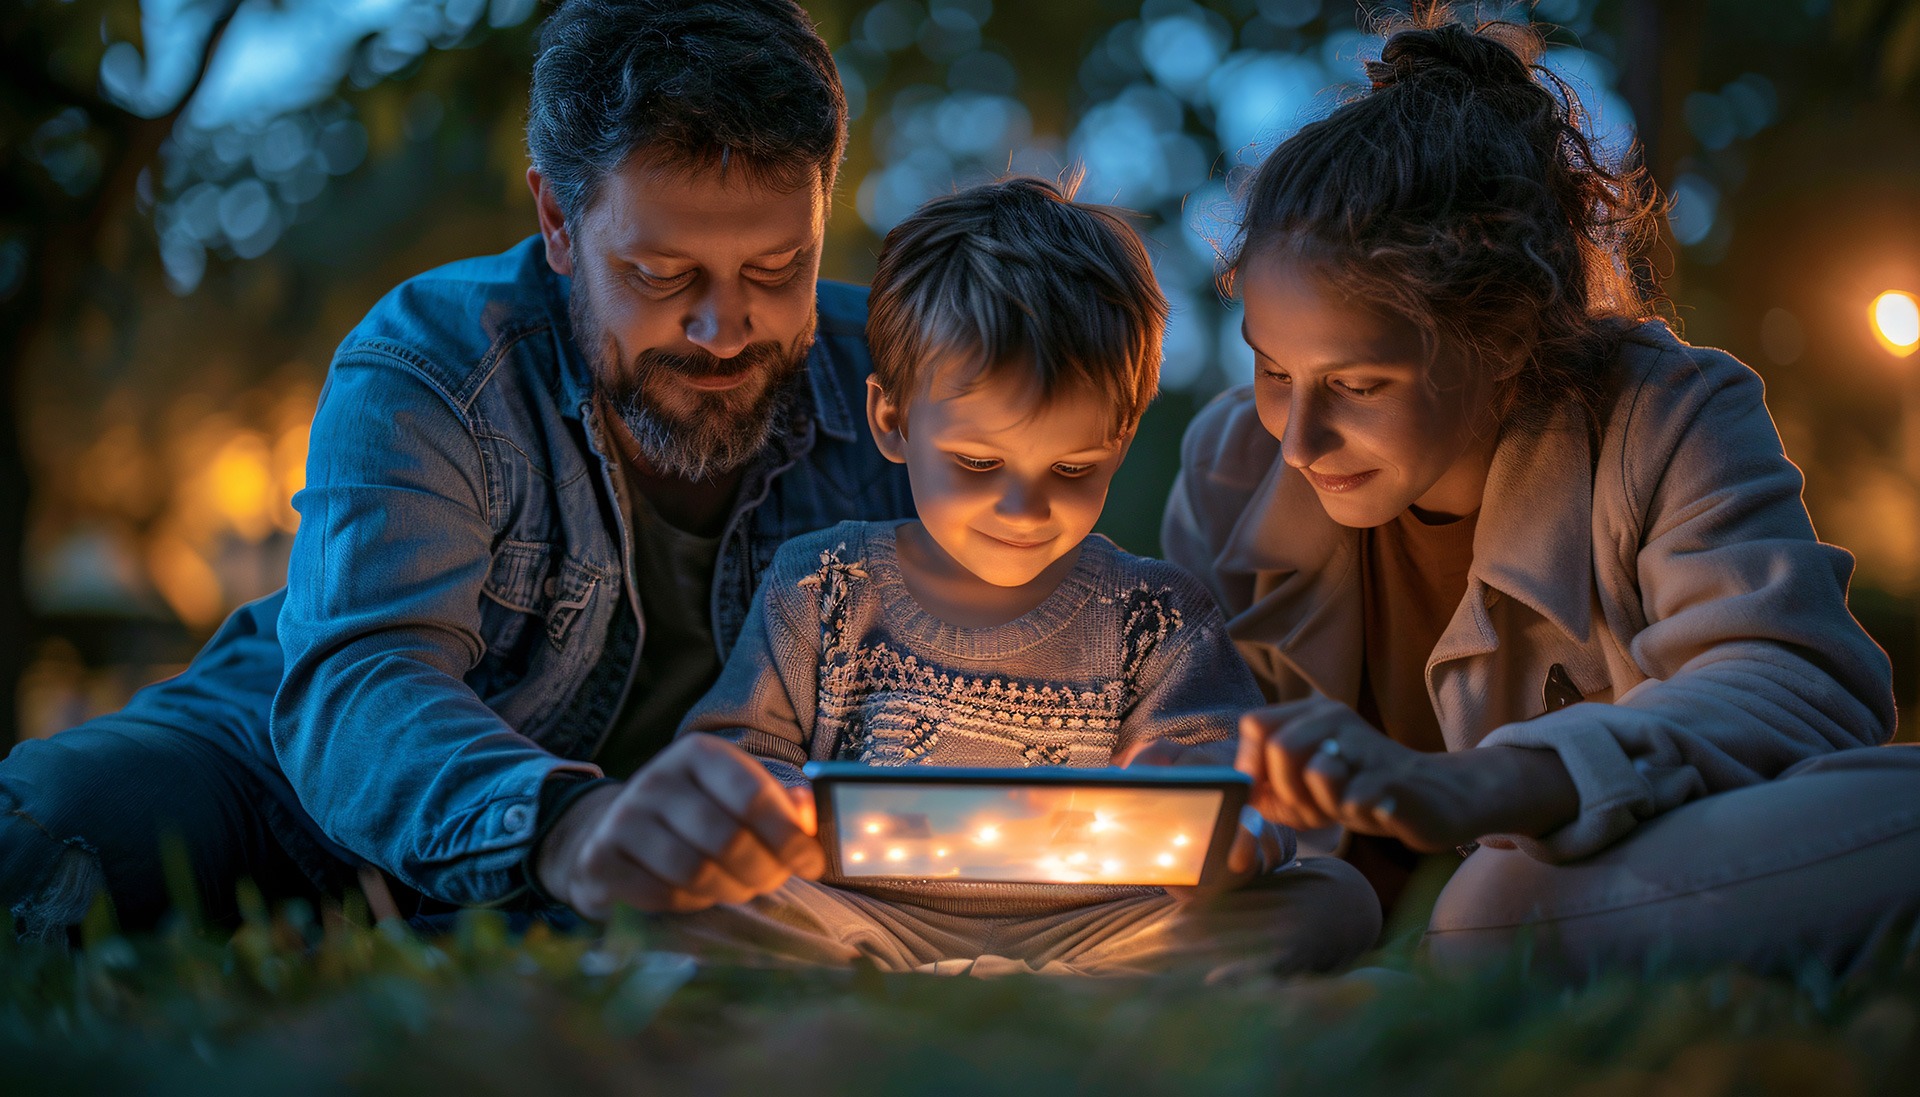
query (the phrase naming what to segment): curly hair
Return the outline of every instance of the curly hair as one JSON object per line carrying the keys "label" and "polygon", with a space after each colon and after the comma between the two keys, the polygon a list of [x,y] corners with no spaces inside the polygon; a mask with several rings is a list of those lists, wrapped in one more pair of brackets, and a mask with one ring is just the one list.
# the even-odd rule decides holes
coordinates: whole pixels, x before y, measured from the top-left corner
{"label": "curly hair", "polygon": [[1229,293],[1249,257],[1275,248],[1309,260],[1329,288],[1403,316],[1420,331],[1429,358],[1444,347],[1463,352],[1473,366],[1502,379],[1495,409],[1503,428],[1539,429],[1570,399],[1595,422],[1610,385],[1604,366],[1627,323],[1653,314],[1633,266],[1656,236],[1664,205],[1640,166],[1608,163],[1582,130],[1585,112],[1572,88],[1537,62],[1544,43],[1532,28],[1495,20],[1468,29],[1442,4],[1381,26],[1386,38],[1380,59],[1366,63],[1371,88],[1287,139],[1259,166],[1242,192],[1240,222],[1227,254],[1222,288]]}
{"label": "curly hair", "polygon": [[599,182],[639,150],[667,168],[686,170],[712,166],[742,172],[779,190],[797,189],[815,178],[830,195],[847,144],[847,106],[833,58],[805,11],[793,0],[564,0],[541,27],[529,101],[527,144],[533,165],[552,187],[569,222],[591,201]]}
{"label": "curly hair", "polygon": [[1168,306],[1153,273],[1146,247],[1121,212],[1073,200],[1074,182],[1062,186],[1039,178],[1014,177],[931,200],[894,228],[885,238],[870,289],[868,332],[876,379],[892,403],[904,409],[925,368],[956,358],[970,360],[982,372],[1027,368],[1038,383],[1042,402],[1064,389],[1077,388],[1099,393],[1112,411],[1116,438],[1130,436],[1156,393]]}

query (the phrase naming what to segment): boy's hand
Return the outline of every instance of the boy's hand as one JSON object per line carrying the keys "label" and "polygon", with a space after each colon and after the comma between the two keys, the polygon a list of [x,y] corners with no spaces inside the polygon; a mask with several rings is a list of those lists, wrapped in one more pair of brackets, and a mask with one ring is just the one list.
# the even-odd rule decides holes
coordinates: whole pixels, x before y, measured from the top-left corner
{"label": "boy's hand", "polygon": [[542,887],[586,918],[603,921],[617,902],[650,912],[689,912],[719,904],[743,902],[781,886],[792,874],[815,879],[826,869],[809,790],[784,788],[756,759],[721,739],[703,734],[678,739],[624,784],[591,791],[571,805],[551,829],[535,860]]}
{"label": "boy's hand", "polygon": [[1267,817],[1301,831],[1336,824],[1358,832],[1395,838],[1413,849],[1432,852],[1452,848],[1490,834],[1541,835],[1571,820],[1579,810],[1578,793],[1557,754],[1548,750],[1494,746],[1454,752],[1423,753],[1391,740],[1339,701],[1317,696],[1254,710],[1244,716],[1237,766],[1255,779],[1253,804]]}

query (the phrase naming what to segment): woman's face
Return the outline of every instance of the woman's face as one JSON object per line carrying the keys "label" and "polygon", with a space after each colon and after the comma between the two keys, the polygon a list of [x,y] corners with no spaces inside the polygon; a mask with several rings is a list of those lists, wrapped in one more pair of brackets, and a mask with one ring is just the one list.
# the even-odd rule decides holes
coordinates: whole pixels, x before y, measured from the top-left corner
{"label": "woman's face", "polygon": [[1341,525],[1360,528],[1383,525],[1411,507],[1429,521],[1460,517],[1478,510],[1497,433],[1492,406],[1492,384],[1445,346],[1431,364],[1425,359],[1418,331],[1405,320],[1330,290],[1317,276],[1311,262],[1274,250],[1250,259],[1243,268],[1244,334],[1256,357],[1256,403],[1263,425],[1280,440],[1283,459],[1307,478],[1329,515]]}

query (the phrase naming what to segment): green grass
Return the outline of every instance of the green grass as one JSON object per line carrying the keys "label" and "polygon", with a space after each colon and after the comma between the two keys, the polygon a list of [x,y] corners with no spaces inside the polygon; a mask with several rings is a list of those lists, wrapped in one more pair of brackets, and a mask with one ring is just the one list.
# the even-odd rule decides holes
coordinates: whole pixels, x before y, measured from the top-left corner
{"label": "green grass", "polygon": [[1213,988],[1183,979],[1088,981],[1014,977],[993,980],[712,966],[697,970],[646,949],[641,931],[623,922],[596,938],[535,931],[513,938],[498,915],[474,911],[445,936],[426,938],[395,924],[370,925],[357,904],[315,919],[297,904],[270,919],[256,902],[244,927],[228,938],[176,931],[130,940],[96,919],[86,947],[73,953],[0,944],[0,1093],[314,1094],[747,1092],[756,1094],[943,1093],[1476,1093],[1512,1095],[1906,1093],[1920,1080],[1920,961],[1896,962],[1837,986],[1815,977],[1776,981],[1730,972],[1688,977],[1609,977],[1569,990],[1513,969],[1450,981],[1421,969],[1406,933],[1370,960],[1400,976],[1273,980]]}

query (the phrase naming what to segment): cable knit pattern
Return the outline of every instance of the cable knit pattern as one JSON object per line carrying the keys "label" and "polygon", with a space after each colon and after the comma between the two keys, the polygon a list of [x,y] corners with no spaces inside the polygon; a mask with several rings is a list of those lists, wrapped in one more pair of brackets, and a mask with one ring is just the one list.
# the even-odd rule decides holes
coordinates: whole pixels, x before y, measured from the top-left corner
{"label": "cable knit pattern", "polygon": [[[1105,766],[1130,746],[1169,738],[1230,765],[1239,714],[1263,702],[1253,678],[1229,641],[1220,612],[1198,582],[1176,565],[1126,554],[1101,535],[1089,536],[1074,567],[1046,601],[1016,620],[988,628],[956,628],[928,614],[908,593],[895,554],[895,524],[849,522],[787,542],[771,565],[745,629],[718,683],[681,727],[721,735],[760,757],[787,785],[805,784],[799,768],[806,760],[855,760],[874,765]],[[921,905],[1021,914],[1138,893],[1137,888],[991,885],[916,881],[909,897]]]}

